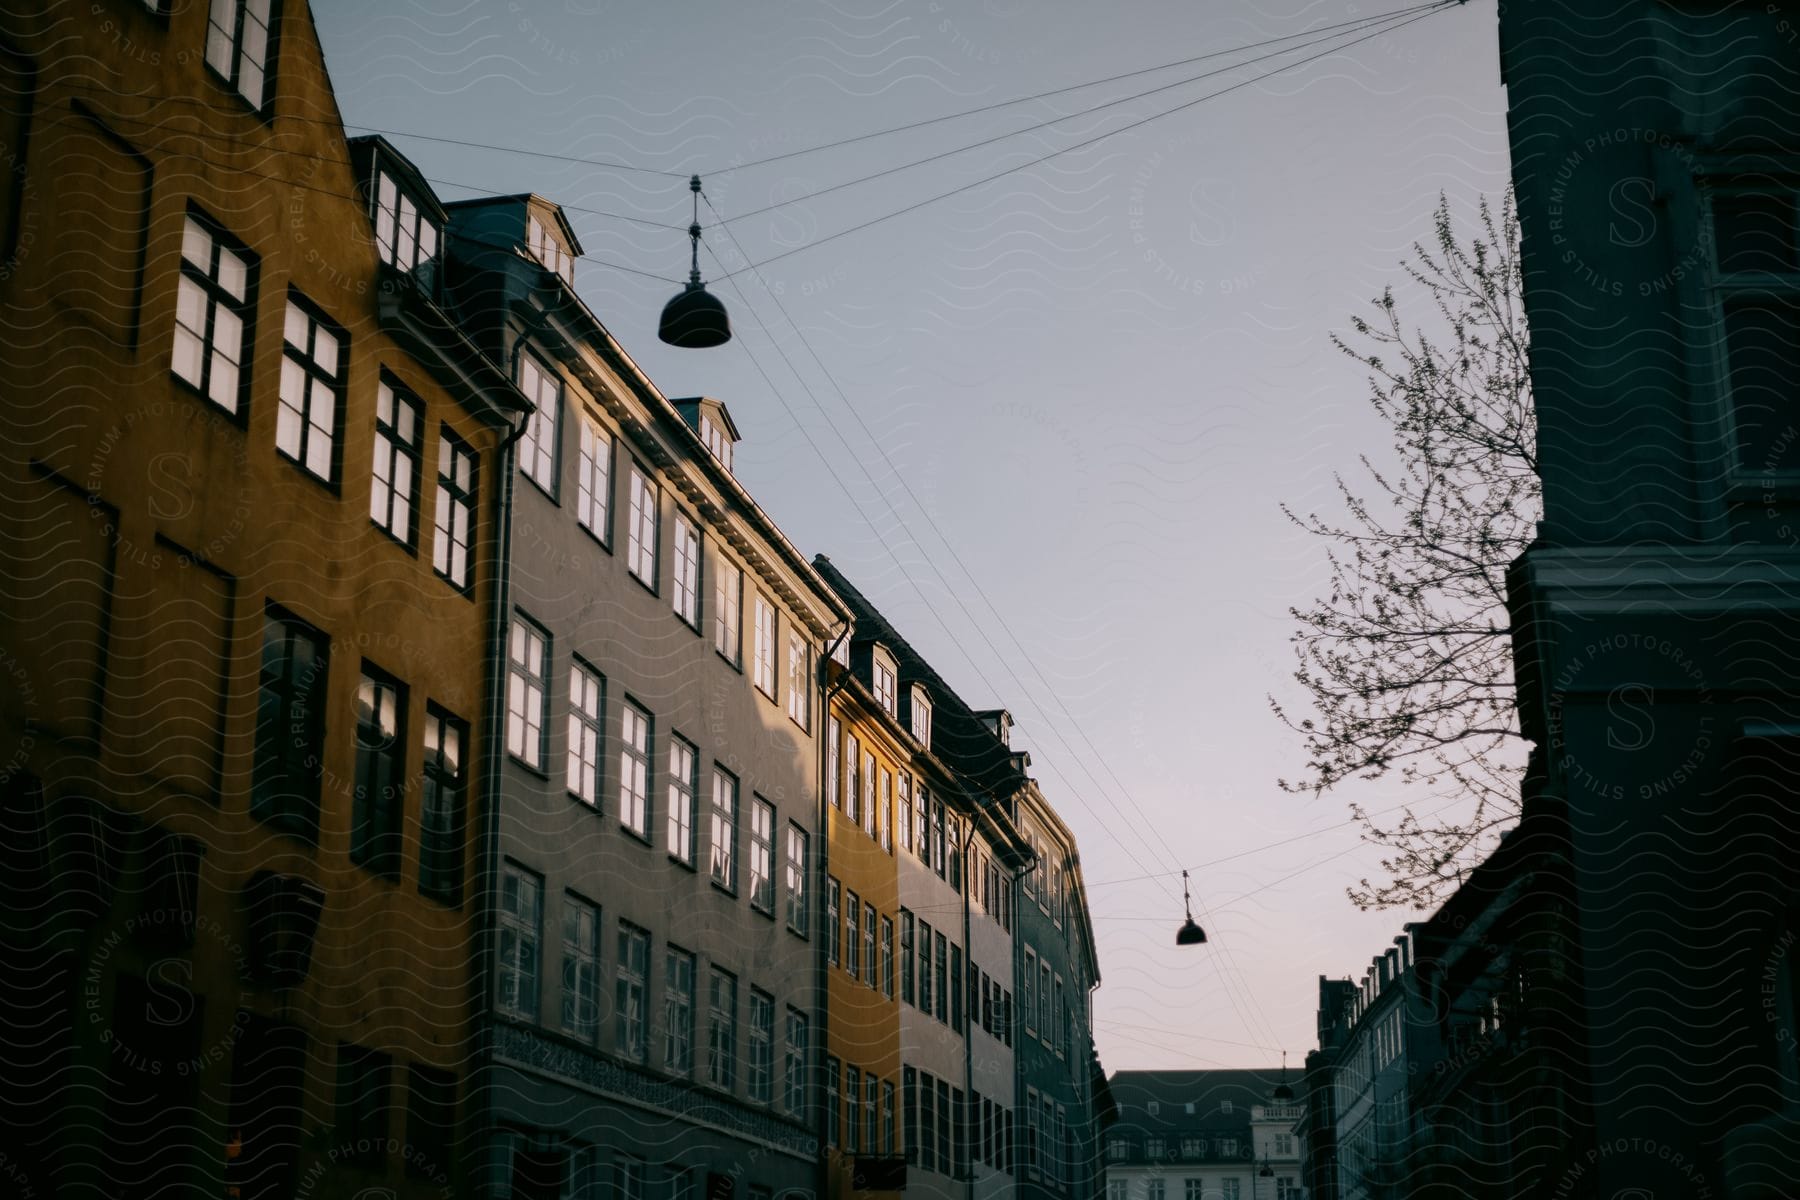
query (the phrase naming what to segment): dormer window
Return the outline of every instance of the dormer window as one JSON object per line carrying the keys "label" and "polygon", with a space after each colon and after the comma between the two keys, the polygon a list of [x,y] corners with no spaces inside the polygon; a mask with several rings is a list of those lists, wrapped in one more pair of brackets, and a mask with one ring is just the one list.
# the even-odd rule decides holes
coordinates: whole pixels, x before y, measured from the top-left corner
{"label": "dormer window", "polygon": [[924,688],[914,687],[911,694],[911,731],[915,739],[923,746],[930,748],[931,734],[932,705]]}
{"label": "dormer window", "polygon": [[548,269],[556,273],[572,286],[573,282],[573,257],[553,233],[535,215],[528,219],[528,235],[527,246],[531,254]]}
{"label": "dormer window", "polygon": [[703,442],[709,450],[727,471],[733,470],[733,440],[720,424],[712,419],[711,415],[703,411],[699,416],[698,431]]}
{"label": "dormer window", "polygon": [[891,716],[896,715],[897,707],[897,672],[894,662],[884,649],[876,648],[873,657],[873,690],[877,700],[885,711]]}
{"label": "dormer window", "polygon": [[393,176],[384,171],[378,174],[375,235],[382,260],[407,273],[437,257],[442,231],[399,185]]}

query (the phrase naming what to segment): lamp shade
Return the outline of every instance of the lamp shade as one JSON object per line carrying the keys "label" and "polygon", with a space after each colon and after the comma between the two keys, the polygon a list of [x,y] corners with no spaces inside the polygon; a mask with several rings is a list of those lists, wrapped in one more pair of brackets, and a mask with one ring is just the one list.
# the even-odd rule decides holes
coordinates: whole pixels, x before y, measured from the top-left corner
{"label": "lamp shade", "polygon": [[711,348],[727,343],[732,336],[727,312],[722,302],[697,281],[692,281],[679,293],[669,300],[661,314],[659,336],[663,342],[682,348]]}
{"label": "lamp shade", "polygon": [[1201,944],[1207,942],[1207,937],[1203,929],[1189,917],[1177,932],[1176,945],[1183,946]]}

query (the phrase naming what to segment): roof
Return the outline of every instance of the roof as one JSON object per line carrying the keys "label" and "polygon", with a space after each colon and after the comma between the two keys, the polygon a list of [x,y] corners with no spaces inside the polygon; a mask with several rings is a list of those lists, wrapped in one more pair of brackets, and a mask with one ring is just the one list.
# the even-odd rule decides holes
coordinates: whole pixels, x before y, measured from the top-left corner
{"label": "roof", "polygon": [[[1170,1134],[1242,1131],[1248,1128],[1252,1106],[1271,1103],[1271,1094],[1281,1081],[1280,1068],[1248,1069],[1121,1071],[1110,1077],[1110,1088],[1119,1113],[1116,1130]],[[1156,1116],[1151,1116],[1146,1106],[1154,1101],[1160,1107]],[[1190,1102],[1195,1107],[1191,1116],[1186,1109]],[[1232,1107],[1228,1113],[1223,1106],[1228,1101]]]}

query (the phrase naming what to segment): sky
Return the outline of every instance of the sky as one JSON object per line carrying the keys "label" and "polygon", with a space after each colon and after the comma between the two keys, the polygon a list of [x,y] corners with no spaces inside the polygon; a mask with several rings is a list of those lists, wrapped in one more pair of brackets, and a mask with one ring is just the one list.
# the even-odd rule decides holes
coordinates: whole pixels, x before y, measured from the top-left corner
{"label": "sky", "polygon": [[[1407,302],[1400,262],[1429,229],[1440,191],[1460,218],[1506,186],[1508,167],[1494,0],[1473,0],[1349,46],[1377,25],[1220,55],[1221,51],[1414,6],[1419,0],[750,0],[661,4],[607,0],[315,0],[313,7],[345,122],[388,133],[448,200],[533,190],[565,205],[583,248],[576,288],[667,395],[722,398],[741,431],[735,472],[804,554],[827,553],[975,708],[1008,707],[1043,788],[1077,836],[1103,974],[1094,1016],[1101,1062],[1113,1069],[1297,1066],[1314,1043],[1318,976],[1357,977],[1414,913],[1358,913],[1344,889],[1380,866],[1346,814],[1350,797],[1378,810],[1430,797],[1384,780],[1314,799],[1276,786],[1303,771],[1302,745],[1270,715],[1268,696],[1295,701],[1290,616],[1326,583],[1324,547],[1288,524],[1278,507],[1337,512],[1333,475],[1388,452],[1359,367],[1328,341],[1389,284]],[[675,350],[656,340],[656,317],[688,270],[689,172],[704,177],[702,271],[729,306],[737,337],[718,350]],[[1177,949],[1184,867],[1208,944]],[[1003,108],[1003,102],[1206,55],[1213,57]]]}

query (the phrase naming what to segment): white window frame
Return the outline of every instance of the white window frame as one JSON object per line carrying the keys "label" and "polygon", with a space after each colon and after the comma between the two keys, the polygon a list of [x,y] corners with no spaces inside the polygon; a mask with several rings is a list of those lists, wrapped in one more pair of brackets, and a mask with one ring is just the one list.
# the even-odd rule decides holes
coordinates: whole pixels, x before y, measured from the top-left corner
{"label": "white window frame", "polygon": [[566,785],[569,792],[591,807],[599,809],[604,735],[604,677],[579,659],[571,663],[570,678]]}
{"label": "white window frame", "polygon": [[548,709],[548,674],[550,647],[549,634],[521,613],[515,613],[509,637],[507,745],[511,756],[540,773],[545,769],[546,724]]}
{"label": "white window frame", "polygon": [[754,1102],[767,1104],[773,1102],[774,1074],[774,1019],[776,1008],[774,997],[752,986],[750,993],[748,1012],[746,1087],[748,1099]]}
{"label": "white window frame", "polygon": [[718,550],[715,584],[715,622],[714,641],[716,652],[733,666],[740,669],[742,664],[741,619],[743,571],[726,556],[722,547]]}
{"label": "white window frame", "polygon": [[715,885],[735,894],[737,887],[737,861],[735,840],[736,836],[739,782],[736,777],[724,768],[715,764],[713,779],[709,850],[709,874]]}
{"label": "white window frame", "polygon": [[534,405],[517,448],[520,470],[551,499],[557,498],[558,436],[563,387],[561,377],[528,350],[519,355],[519,388]]}
{"label": "white window frame", "polygon": [[774,831],[776,815],[774,806],[760,796],[753,795],[751,810],[749,900],[752,907],[770,915],[774,913]]}
{"label": "white window frame", "polygon": [[651,939],[647,931],[621,919],[618,929],[617,946],[615,1010],[615,1052],[631,1061],[641,1063],[646,1062],[648,1049],[648,982]]}
{"label": "white window frame", "polygon": [[348,355],[348,335],[295,293],[290,292],[284,313],[283,346],[275,441],[278,451],[324,483],[335,484],[339,417],[344,401],[344,378]]}
{"label": "white window frame", "polygon": [[562,948],[562,1031],[587,1044],[594,1044],[599,1028],[600,911],[596,905],[569,891],[563,895]]}
{"label": "white window frame", "polygon": [[576,512],[578,523],[586,529],[605,547],[611,544],[611,517],[610,494],[614,441],[612,435],[584,413],[581,418],[578,457]]}
{"label": "white window frame", "polygon": [[698,753],[694,744],[673,733],[670,742],[668,797],[668,854],[689,867],[694,866]]}
{"label": "white window frame", "polygon": [[498,925],[496,980],[496,1005],[502,1012],[535,1023],[538,1019],[542,905],[542,881],[539,876],[509,861],[503,867]]}
{"label": "white window frame", "polygon": [[272,51],[277,49],[274,27],[279,14],[275,10],[279,0],[213,0],[210,6],[205,51],[206,64],[235,92],[260,113],[274,100],[269,78],[273,75]]}
{"label": "white window frame", "polygon": [[776,608],[757,591],[754,603],[753,684],[770,700],[776,700],[777,688],[775,661],[775,646],[777,630]]}
{"label": "white window frame", "polygon": [[657,586],[660,490],[644,469],[634,461],[630,469],[629,484],[627,552],[627,567],[630,574],[654,592]]}
{"label": "white window frame", "polygon": [[171,371],[229,414],[240,415],[248,392],[249,365],[246,342],[254,309],[255,260],[233,242],[229,244],[213,225],[190,212],[185,217],[176,303],[176,324],[171,351]]}
{"label": "white window frame", "polygon": [[471,552],[473,527],[476,517],[476,489],[478,481],[478,457],[472,449],[445,426],[440,429],[439,458],[434,524],[433,569],[452,586],[466,593],[472,585]]}
{"label": "white window frame", "polygon": [[384,170],[378,172],[375,192],[376,204],[373,220],[376,243],[381,258],[401,271],[410,272],[437,256],[442,231],[392,174]]}
{"label": "white window frame", "polygon": [[700,629],[701,611],[700,601],[702,550],[701,538],[697,526],[678,508],[674,514],[673,531],[674,553],[672,588],[672,607],[677,616],[696,630]]}
{"label": "white window frame", "polygon": [[807,872],[809,868],[809,839],[807,831],[791,821],[787,827],[787,840],[785,870],[785,907],[788,928],[803,937],[808,934],[807,893]]}
{"label": "white window frame", "polygon": [[787,711],[791,720],[803,730],[810,729],[810,648],[802,634],[790,629],[788,643],[788,684]]}
{"label": "white window frame", "polygon": [[736,1080],[737,1025],[737,977],[715,966],[710,970],[708,995],[709,1005],[708,1048],[706,1082],[711,1086],[729,1092],[734,1091]]}
{"label": "white window frame", "polygon": [[664,1020],[665,1042],[664,1065],[666,1070],[683,1077],[691,1076],[694,1063],[693,1055],[697,989],[697,960],[695,955],[671,944],[665,950]]}
{"label": "white window frame", "polygon": [[922,686],[914,685],[911,694],[911,732],[915,740],[928,749],[930,748],[933,706],[928,693]]}
{"label": "white window frame", "polygon": [[411,547],[416,544],[419,483],[421,473],[424,420],[422,402],[384,374],[378,379],[375,432],[370,491],[370,520],[399,543]]}
{"label": "white window frame", "polygon": [[650,750],[653,734],[653,719],[648,711],[628,697],[621,705],[620,777],[619,782],[619,818],[621,826],[638,837],[647,839],[649,827]]}

